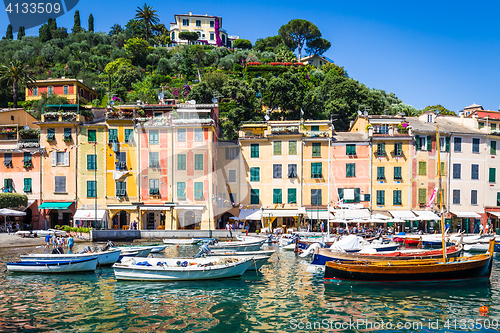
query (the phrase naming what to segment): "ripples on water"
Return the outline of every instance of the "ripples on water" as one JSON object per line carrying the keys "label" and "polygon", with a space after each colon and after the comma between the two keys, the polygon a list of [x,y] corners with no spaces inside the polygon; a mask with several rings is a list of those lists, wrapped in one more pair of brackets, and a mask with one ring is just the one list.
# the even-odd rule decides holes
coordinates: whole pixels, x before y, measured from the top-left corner
{"label": "ripples on water", "polygon": [[[495,259],[491,281],[427,286],[336,283],[323,283],[322,273],[310,273],[306,271],[308,260],[298,258],[291,252],[277,252],[260,272],[247,272],[239,279],[199,282],[156,283],[116,281],[111,268],[104,268],[93,273],[66,275],[40,275],[3,273],[0,277],[0,331],[55,332],[231,332],[285,332],[324,331],[372,331],[381,327],[365,325],[380,323],[422,323],[422,327],[396,330],[377,329],[381,331],[434,332],[468,331],[460,328],[460,320],[490,320],[493,325],[500,319],[499,292],[500,263]],[[1,263],[17,260],[18,256],[30,252],[44,252],[43,248],[33,249],[4,250],[0,253]],[[191,246],[182,248],[169,247],[164,256],[187,256],[196,253],[197,247]],[[355,329],[335,329],[335,324],[350,322],[362,323]],[[483,304],[490,308],[490,317],[481,317],[478,310]],[[437,330],[429,329],[429,322],[436,322],[440,325]],[[448,319],[452,326],[445,330],[443,326]],[[471,331],[489,331],[478,326]],[[488,330],[495,333],[499,329]]]}

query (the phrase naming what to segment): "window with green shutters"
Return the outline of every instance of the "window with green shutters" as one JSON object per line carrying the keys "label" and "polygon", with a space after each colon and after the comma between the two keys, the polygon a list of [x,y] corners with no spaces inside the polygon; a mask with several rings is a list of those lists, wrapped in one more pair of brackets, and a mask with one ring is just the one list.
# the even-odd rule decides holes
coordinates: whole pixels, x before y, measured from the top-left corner
{"label": "window with green shutters", "polygon": [[419,135],[415,135],[415,146],[416,150],[420,150],[421,149],[420,144],[420,137]]}
{"label": "window with green shutters", "polygon": [[496,168],[489,168],[489,182],[495,182],[496,180]]}
{"label": "window with green shutters", "polygon": [[177,157],[177,169],[180,170],[186,170],[186,155],[184,154],[178,154]]}
{"label": "window with green shutters", "polygon": [[87,197],[96,197],[96,181],[87,181]]}
{"label": "window with green shutters", "polygon": [[250,201],[251,204],[255,204],[258,205],[259,203],[259,189],[251,189],[250,192],[251,196]]}
{"label": "window with green shutters", "polygon": [[385,205],[385,191],[383,190],[377,190],[376,194],[377,196],[376,201],[377,199],[377,205]]}
{"label": "window with green shutters", "polygon": [[92,154],[88,155],[87,156],[87,169],[90,170],[95,170],[97,169],[96,164],[96,156],[98,155]]}
{"label": "window with green shutters", "polygon": [[490,126],[490,130],[492,131],[496,131],[497,127],[497,124],[491,123]]}
{"label": "window with green shutters", "polygon": [[394,156],[399,157],[403,155],[402,145],[401,141],[400,143],[395,143],[394,146]]}
{"label": "window with green shutters", "polygon": [[427,145],[426,149],[427,148],[426,150],[428,151],[432,151],[432,140],[431,136],[427,136],[426,145]]}
{"label": "window with green shutters", "polygon": [[311,126],[311,131],[319,131],[319,126]]}
{"label": "window with green shutters", "polygon": [[377,167],[377,180],[384,180],[385,178],[385,167]]}
{"label": "window with green shutters", "polygon": [[134,141],[133,136],[133,129],[126,129],[124,130],[125,136],[125,143],[133,142]]}
{"label": "window with green shutters", "polygon": [[203,170],[203,154],[195,154],[195,170]]}
{"label": "window with green shutters", "polygon": [[354,202],[356,203],[360,202],[360,188],[354,188]]}
{"label": "window with green shutters", "polygon": [[478,122],[478,129],[480,129],[484,128],[484,124],[485,126],[484,122]]}
{"label": "window with green shutters", "polygon": [[500,206],[500,192],[497,192],[497,202],[496,206]]}
{"label": "window with green shutters", "polygon": [[493,140],[490,143],[490,154],[492,155],[496,155],[496,147],[497,141]]}
{"label": "window with green shutters", "polygon": [[197,200],[202,200],[204,199],[203,192],[204,191],[203,182],[194,182],[194,199]]}
{"label": "window with green shutters", "polygon": [[296,189],[294,188],[290,189],[288,189],[288,202],[289,204],[293,204],[297,203],[296,194]]}
{"label": "window with green shutters", "polygon": [[23,191],[26,193],[31,193],[32,191],[32,179],[30,178],[24,178],[24,186]]}
{"label": "window with green shutters", "polygon": [[318,163],[311,163],[311,178],[322,178],[322,163],[320,162],[316,162]]}
{"label": "window with green shutters", "polygon": [[273,144],[273,154],[276,155],[281,155],[282,153],[282,142],[280,141],[274,141]]}
{"label": "window with green shutters", "polygon": [[149,195],[153,195],[156,196],[160,194],[159,189],[159,179],[149,179]]}
{"label": "window with green shutters", "polygon": [[259,158],[259,144],[251,144],[251,158]]}
{"label": "window with green shutters", "polygon": [[124,181],[116,181],[115,184],[116,192],[116,196],[119,197],[125,197],[126,195],[126,182]]}
{"label": "window with green shutters", "polygon": [[424,161],[419,161],[419,168],[418,166],[419,173],[417,174],[422,175],[426,175],[426,162]]}
{"label": "window with green shutters", "polygon": [[71,139],[72,129],[70,128],[64,128],[63,140],[66,141],[70,141]]}
{"label": "window with green shutters", "polygon": [[344,189],[342,188],[338,188],[338,199],[339,201],[343,199],[344,197]]}
{"label": "window with green shutters", "polygon": [[319,143],[314,142],[313,144],[312,142],[312,157],[321,157],[321,145],[320,141]]}
{"label": "window with green shutters", "polygon": [[393,205],[402,205],[401,190],[394,190],[393,193]]}
{"label": "window with green shutters", "polygon": [[347,164],[346,165],[346,177],[355,177],[355,163],[349,163]]}
{"label": "window with green shutters", "polygon": [[13,186],[13,179],[4,179],[4,192],[11,193],[12,193],[14,189]]}
{"label": "window with green shutters", "polygon": [[55,129],[53,128],[48,128],[47,131],[47,138],[46,136],[47,141],[54,141],[55,139]]}
{"label": "window with green shutters", "polygon": [[117,142],[118,140],[118,129],[109,129],[109,142]]}
{"label": "window with green shutters", "polygon": [[426,189],[424,188],[419,188],[418,191],[418,200],[419,204],[425,204],[426,202]]}
{"label": "window with green shutters", "polygon": [[288,154],[291,155],[296,155],[297,153],[297,141],[290,141],[288,142],[289,150]]}
{"label": "window with green shutters", "polygon": [[159,131],[157,130],[149,130],[149,144],[159,144]]}
{"label": "window with green shutters", "polygon": [[280,189],[273,189],[273,204],[281,204],[282,202],[282,190]]}
{"label": "window with green shutters", "polygon": [[88,130],[88,142],[96,142],[96,130]]}
{"label": "window with green shutters", "polygon": [[376,151],[377,156],[385,156],[386,154],[385,147],[385,143],[380,143],[378,144],[377,145],[377,153]]}
{"label": "window with green shutters", "polygon": [[254,181],[256,182],[260,181],[260,168],[258,167],[254,167],[250,168],[250,181]]}
{"label": "window with green shutters", "polygon": [[186,198],[186,183],[184,182],[177,182],[177,199],[180,200],[185,200]]}
{"label": "window with green shutters", "polygon": [[446,137],[445,140],[445,151],[448,152],[450,151],[450,137]]}
{"label": "window with green shutters", "polygon": [[353,156],[351,155],[356,155],[356,145],[354,144],[347,144],[346,147],[346,155]]}
{"label": "window with green shutters", "polygon": [[446,172],[445,166],[445,162],[441,162],[441,175],[445,175],[445,170]]}
{"label": "window with green shutters", "polygon": [[311,205],[315,205],[317,206],[322,205],[322,190],[320,189],[311,189]]}
{"label": "window with green shutters", "polygon": [[402,171],[401,167],[394,167],[394,179],[397,180],[401,180],[402,178]]}

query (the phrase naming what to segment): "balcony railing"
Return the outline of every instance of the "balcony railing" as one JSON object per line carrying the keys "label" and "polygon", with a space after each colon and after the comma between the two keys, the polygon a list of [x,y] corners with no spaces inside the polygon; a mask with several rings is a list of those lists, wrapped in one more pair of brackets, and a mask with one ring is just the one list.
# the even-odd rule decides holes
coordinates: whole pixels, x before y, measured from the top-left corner
{"label": "balcony railing", "polygon": [[126,162],[116,162],[115,164],[116,170],[127,170],[127,167]]}

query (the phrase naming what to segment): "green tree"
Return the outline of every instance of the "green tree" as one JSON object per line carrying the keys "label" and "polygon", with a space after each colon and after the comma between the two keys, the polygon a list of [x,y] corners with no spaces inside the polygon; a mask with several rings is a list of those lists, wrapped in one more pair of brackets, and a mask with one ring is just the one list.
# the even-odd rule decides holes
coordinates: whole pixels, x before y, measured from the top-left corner
{"label": "green tree", "polygon": [[321,55],[327,51],[331,46],[331,44],[328,40],[321,38],[317,38],[315,39],[309,40],[306,44],[306,48],[305,50],[307,54],[312,55]]}
{"label": "green tree", "polygon": [[233,48],[244,49],[251,49],[252,47],[252,43],[247,39],[238,39],[233,42]]}
{"label": "green tree", "polygon": [[20,26],[19,29],[17,37],[17,40],[21,40],[23,36],[24,37],[25,35],[25,28],[24,26]]}
{"label": "green tree", "polygon": [[283,39],[281,35],[276,35],[278,36],[270,36],[263,39],[261,38],[257,39],[255,43],[253,48],[258,51],[265,52],[265,51],[270,52],[274,52],[274,49],[278,46],[284,43]]}
{"label": "green tree", "polygon": [[0,208],[15,208],[26,207],[28,204],[28,199],[26,195],[17,193],[0,193]]}
{"label": "green tree", "polygon": [[422,113],[424,113],[428,111],[435,111],[437,110],[440,115],[456,115],[456,113],[446,108],[440,104],[436,104],[438,105],[432,105],[426,106],[422,111]]}
{"label": "green tree", "polygon": [[74,33],[78,33],[82,31],[80,17],[79,10],[76,10],[74,14],[74,25],[72,29],[73,34]]}
{"label": "green tree", "polygon": [[34,82],[35,80],[32,74],[25,65],[21,62],[17,60],[10,60],[9,63],[0,65],[0,81],[11,84],[13,92],[13,104],[14,108],[17,108],[18,93],[19,85],[23,85],[27,86],[31,90],[34,86]]}
{"label": "green tree", "polygon": [[191,42],[198,40],[199,36],[196,32],[195,32],[184,31],[179,33],[179,39],[188,41],[188,44],[191,44]]}
{"label": "green tree", "polygon": [[47,23],[44,23],[39,29],[39,38],[42,43],[44,43],[52,39],[51,32],[49,27]]}
{"label": "green tree", "polygon": [[294,19],[289,22],[285,25],[281,26],[278,32],[282,37],[286,41],[293,42],[294,49],[298,47],[298,58],[300,62],[302,49],[307,42],[314,39],[321,37],[321,33],[316,25],[315,25],[309,21],[301,19]]}
{"label": "green tree", "polygon": [[137,7],[135,19],[144,21],[146,33],[146,40],[149,41],[150,29],[150,24],[158,24],[159,22],[159,17],[156,10],[144,3],[143,8]]}
{"label": "green tree", "polygon": [[11,24],[9,24],[7,28],[6,35],[6,37],[5,38],[9,40],[13,40],[13,28]]}
{"label": "green tree", "polygon": [[111,28],[109,34],[111,36],[115,36],[122,32],[123,32],[123,30],[122,26],[118,24],[114,24]]}
{"label": "green tree", "polygon": [[139,81],[135,83],[132,83],[132,90],[127,95],[127,101],[134,103],[138,100],[140,100],[145,103],[154,104],[158,103],[157,91],[154,86],[151,80],[151,76],[148,76],[145,80]]}
{"label": "green tree", "polygon": [[142,62],[146,55],[154,50],[149,44],[146,40],[139,38],[132,38],[127,40],[124,47],[128,55],[130,55],[137,65]]}
{"label": "green tree", "polygon": [[92,14],[90,14],[88,20],[88,31],[90,32],[94,32],[94,19]]}

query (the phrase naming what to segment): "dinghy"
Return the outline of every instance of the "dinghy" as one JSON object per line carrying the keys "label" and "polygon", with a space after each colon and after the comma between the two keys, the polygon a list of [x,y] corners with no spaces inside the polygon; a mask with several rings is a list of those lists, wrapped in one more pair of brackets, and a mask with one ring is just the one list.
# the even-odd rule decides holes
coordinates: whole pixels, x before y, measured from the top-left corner
{"label": "dinghy", "polygon": [[169,245],[195,245],[201,242],[201,240],[192,238],[190,239],[185,239],[169,238],[165,238],[167,239],[163,239],[163,243]]}
{"label": "dinghy", "polygon": [[21,261],[17,262],[6,263],[8,270],[12,272],[35,273],[63,273],[76,272],[95,271],[98,262],[97,257],[93,257],[78,259],[47,260],[44,260]]}
{"label": "dinghy", "polygon": [[37,254],[21,255],[20,258],[22,262],[35,261],[49,261],[70,260],[87,259],[96,257],[99,265],[111,265],[117,262],[120,256],[120,250],[111,250],[107,251],[94,253],[86,253],[64,254]]}
{"label": "dinghy", "polygon": [[245,241],[225,242],[217,242],[213,244],[208,243],[210,250],[230,250],[238,252],[259,251],[266,240],[262,239],[257,241],[249,241],[243,242]]}

